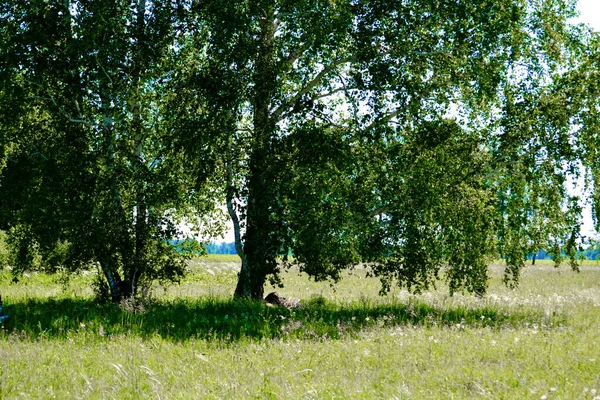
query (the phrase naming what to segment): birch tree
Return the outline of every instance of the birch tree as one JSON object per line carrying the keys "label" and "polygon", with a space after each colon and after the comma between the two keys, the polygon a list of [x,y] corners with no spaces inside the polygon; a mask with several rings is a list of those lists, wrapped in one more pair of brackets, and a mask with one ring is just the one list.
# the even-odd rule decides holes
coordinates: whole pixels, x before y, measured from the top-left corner
{"label": "birch tree", "polygon": [[[165,94],[163,87],[171,44],[177,28],[178,4],[146,0],[124,1],[64,1],[58,2],[34,1],[12,1],[1,5],[3,52],[1,72],[5,84],[11,83],[3,92],[7,105],[14,108],[17,115],[3,127],[3,141],[17,150],[4,163],[0,185],[3,192],[2,210],[9,218],[12,239],[19,249],[19,271],[31,266],[32,254],[41,254],[47,268],[77,268],[95,263],[99,266],[101,279],[113,301],[134,295],[140,286],[155,280],[176,280],[184,273],[186,249],[177,249],[169,243],[178,235],[177,221],[183,215],[200,218],[208,213],[214,201],[206,195],[205,179],[187,171],[184,157],[171,148],[161,100]],[[187,255],[195,254],[197,249],[188,249]]]}
{"label": "birch tree", "polygon": [[[210,132],[219,147],[222,183],[235,232],[237,251],[243,261],[235,295],[262,298],[266,280],[276,283],[290,253],[301,269],[316,279],[338,279],[342,270],[366,261],[382,279],[384,292],[394,283],[419,293],[441,278],[448,280],[451,291],[485,292],[488,260],[502,255],[507,261],[506,282],[515,283],[527,252],[551,244],[558,262],[565,249],[572,257],[578,241],[581,206],[566,190],[566,176],[581,162],[591,167],[587,154],[595,148],[596,123],[585,114],[598,109],[596,88],[580,93],[578,88],[596,71],[590,31],[566,23],[574,14],[574,2],[561,0],[493,2],[425,1],[288,1],[264,0],[249,2],[217,1],[193,2],[187,32],[180,44],[181,66],[175,83],[179,97],[172,107],[188,140],[194,128]],[[571,130],[578,122],[587,135],[585,139]],[[199,150],[193,142],[181,143],[190,153]]]}

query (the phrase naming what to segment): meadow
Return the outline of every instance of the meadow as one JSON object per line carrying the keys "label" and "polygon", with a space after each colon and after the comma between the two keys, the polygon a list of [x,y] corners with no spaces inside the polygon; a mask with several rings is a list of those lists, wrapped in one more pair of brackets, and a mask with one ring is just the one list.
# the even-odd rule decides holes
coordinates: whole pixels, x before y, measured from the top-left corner
{"label": "meadow", "polygon": [[600,399],[600,263],[587,261],[578,274],[565,267],[557,269],[542,261],[522,272],[521,284],[514,291],[502,285],[502,264],[492,264],[490,289],[484,298],[461,294],[450,297],[444,285],[418,296],[396,289],[382,298],[378,279],[366,278],[366,269],[358,268],[345,275],[340,284],[315,283],[293,269],[284,274],[285,288],[272,289],[285,296],[300,298],[304,307],[293,310],[267,306],[259,302],[232,300],[239,260],[231,256],[212,256],[190,262],[188,276],[179,284],[154,288],[149,300],[119,304],[101,304],[95,301],[91,288],[94,271],[71,276],[30,273],[14,284],[8,271],[0,271],[0,291],[9,320],[0,329],[0,399],[32,398],[87,399],[244,399],[452,399],[475,398],[508,399]]}

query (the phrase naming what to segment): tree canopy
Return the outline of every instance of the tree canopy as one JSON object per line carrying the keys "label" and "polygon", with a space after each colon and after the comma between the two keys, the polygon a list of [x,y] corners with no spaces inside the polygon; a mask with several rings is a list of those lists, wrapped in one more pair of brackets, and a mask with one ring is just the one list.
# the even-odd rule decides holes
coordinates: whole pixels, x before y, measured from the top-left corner
{"label": "tree canopy", "polygon": [[98,261],[115,299],[119,297],[114,280],[131,287],[141,270],[148,279],[174,278],[183,272],[182,264],[172,264],[178,253],[166,243],[175,235],[177,214],[208,218],[214,205],[224,200],[234,226],[237,251],[243,261],[235,295],[262,298],[266,280],[281,284],[279,272],[293,261],[315,279],[339,279],[342,270],[366,262],[382,280],[384,293],[393,283],[419,293],[445,278],[451,291],[485,292],[488,260],[499,255],[506,259],[506,283],[516,284],[526,255],[547,247],[559,264],[565,251],[575,268],[583,200],[568,191],[568,179],[583,176],[593,193],[595,225],[600,214],[598,147],[599,39],[588,27],[568,23],[575,14],[574,0],[457,1],[269,0],[251,1],[128,1],[74,0],[57,3],[14,1],[0,9],[2,50],[0,81],[2,167],[0,223],[29,248],[34,243],[47,259],[61,242],[71,250],[68,264]]}
{"label": "tree canopy", "polygon": [[17,248],[17,272],[30,267],[36,255],[40,255],[46,268],[76,269],[94,262],[99,264],[107,289],[114,300],[133,294],[144,281],[176,279],[184,273],[183,252],[177,250],[167,242],[178,233],[177,218],[182,210],[194,210],[187,215],[205,215],[215,202],[205,191],[206,177],[197,171],[187,171],[185,157],[172,147],[161,100],[165,93],[161,78],[165,75],[176,26],[176,9],[156,2],[138,1],[10,1],[0,6],[2,37],[0,74],[2,82],[2,143],[5,155],[1,177],[2,203],[2,227],[9,230]]}

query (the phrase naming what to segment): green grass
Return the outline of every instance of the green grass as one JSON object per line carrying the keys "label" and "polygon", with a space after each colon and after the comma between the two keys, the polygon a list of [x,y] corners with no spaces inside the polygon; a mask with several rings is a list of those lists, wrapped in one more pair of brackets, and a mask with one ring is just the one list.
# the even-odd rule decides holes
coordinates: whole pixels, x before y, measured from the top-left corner
{"label": "green grass", "polygon": [[231,256],[204,258],[190,263],[190,274],[179,284],[166,288],[156,287],[150,300],[135,308],[136,304],[97,304],[90,289],[94,274],[80,274],[67,281],[63,277],[31,273],[13,285],[7,272],[0,273],[0,291],[9,320],[0,330],[0,399],[25,398],[186,398],[269,398],[278,399],[389,398],[600,399],[600,265],[588,262],[579,274],[542,263],[524,270],[520,287],[512,291],[501,285],[501,265],[491,265],[491,287],[485,299],[461,294],[450,298],[444,286],[416,297],[396,288],[387,297],[378,297],[379,283],[360,268],[348,273],[337,287],[308,280],[294,269],[285,273],[286,288],[276,290],[283,295],[301,298],[304,308],[293,311],[270,307],[258,302],[232,301],[238,261]]}

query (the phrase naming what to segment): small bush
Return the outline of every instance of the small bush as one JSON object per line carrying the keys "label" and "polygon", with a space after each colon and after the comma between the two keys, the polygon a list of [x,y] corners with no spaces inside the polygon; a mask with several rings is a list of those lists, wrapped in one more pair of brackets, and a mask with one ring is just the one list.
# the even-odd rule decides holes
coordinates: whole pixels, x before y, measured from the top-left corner
{"label": "small bush", "polygon": [[0,269],[2,269],[13,264],[13,258],[8,241],[8,234],[4,231],[0,230]]}

